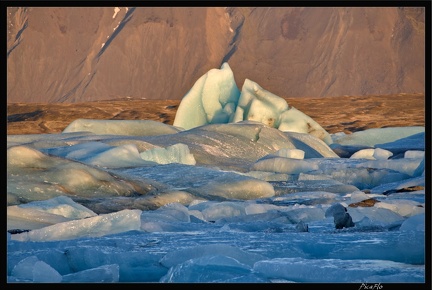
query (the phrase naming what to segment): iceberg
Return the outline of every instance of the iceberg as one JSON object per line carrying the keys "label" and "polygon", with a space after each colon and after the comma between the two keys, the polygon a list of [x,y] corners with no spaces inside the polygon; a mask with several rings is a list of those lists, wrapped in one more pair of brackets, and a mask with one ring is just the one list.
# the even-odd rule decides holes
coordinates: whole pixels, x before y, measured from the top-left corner
{"label": "iceberg", "polygon": [[230,122],[236,107],[240,93],[235,82],[233,73],[228,63],[223,63],[220,69],[212,69],[198,79],[190,90],[183,98],[177,110],[173,125],[180,128],[189,129],[203,125],[209,124],[226,123]]}
{"label": "iceberg", "polygon": [[269,127],[291,132],[308,133],[322,140],[327,144],[331,144],[333,142],[330,134],[311,118],[302,112],[287,104],[286,100],[264,89],[255,82],[246,78],[240,92],[235,82],[234,75],[228,63],[223,63],[220,69],[211,69],[204,75],[200,77],[189,91],[182,99],[176,114],[173,125],[186,130],[205,125],[212,124],[236,123],[242,121],[253,121],[262,123]]}

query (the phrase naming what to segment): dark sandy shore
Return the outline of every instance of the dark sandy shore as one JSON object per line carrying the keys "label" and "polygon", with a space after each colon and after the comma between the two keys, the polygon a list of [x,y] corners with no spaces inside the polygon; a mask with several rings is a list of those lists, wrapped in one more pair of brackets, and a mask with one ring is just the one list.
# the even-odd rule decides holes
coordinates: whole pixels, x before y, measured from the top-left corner
{"label": "dark sandy shore", "polygon": [[[345,96],[321,98],[304,98],[286,99],[289,105],[294,107],[311,117],[330,133],[343,132],[347,133],[373,128],[408,126],[425,126],[425,94],[409,94],[402,93],[391,95],[352,96]],[[59,133],[74,120],[80,118],[94,119],[131,120],[153,120],[172,125],[180,100],[140,100],[127,98],[112,100],[69,104],[61,103],[7,103],[7,135],[22,134]]]}

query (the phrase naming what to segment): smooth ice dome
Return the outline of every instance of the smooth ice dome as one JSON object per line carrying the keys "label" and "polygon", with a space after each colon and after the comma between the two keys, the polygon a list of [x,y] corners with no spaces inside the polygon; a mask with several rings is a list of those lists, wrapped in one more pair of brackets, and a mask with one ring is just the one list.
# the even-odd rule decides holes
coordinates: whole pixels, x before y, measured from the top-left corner
{"label": "smooth ice dome", "polygon": [[105,120],[83,119],[77,119],[68,125],[63,131],[63,133],[80,132],[90,132],[96,134],[122,135],[139,136],[146,136],[177,133],[181,130],[174,127],[163,123],[151,120]]}

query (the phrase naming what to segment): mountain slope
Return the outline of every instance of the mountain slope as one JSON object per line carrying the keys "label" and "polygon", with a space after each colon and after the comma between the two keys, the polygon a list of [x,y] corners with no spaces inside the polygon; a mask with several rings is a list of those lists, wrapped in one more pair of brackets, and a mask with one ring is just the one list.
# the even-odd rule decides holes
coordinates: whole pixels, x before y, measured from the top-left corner
{"label": "mountain slope", "polygon": [[166,7],[160,8],[146,7],[44,8],[36,7],[24,8],[8,7],[7,12],[7,102],[60,102],[69,103],[112,99],[125,97],[153,99],[181,99],[201,75],[227,61],[234,73],[238,87],[248,78],[260,84],[263,88],[283,97],[314,97],[405,93],[424,93],[425,55],[424,8],[309,8],[280,7],[276,8],[220,7]]}

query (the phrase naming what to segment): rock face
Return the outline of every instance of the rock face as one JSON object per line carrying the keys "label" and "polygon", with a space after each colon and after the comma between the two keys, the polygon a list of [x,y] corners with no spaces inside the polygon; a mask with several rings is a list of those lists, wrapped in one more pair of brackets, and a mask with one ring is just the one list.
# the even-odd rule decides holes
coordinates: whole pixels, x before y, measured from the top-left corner
{"label": "rock face", "polygon": [[283,97],[316,97],[404,93],[424,93],[425,57],[425,8],[361,7],[278,7],[274,8],[224,7],[84,7],[61,8],[47,7],[33,7],[27,8],[7,7],[7,102],[60,102],[69,103],[113,99],[122,97],[154,99],[181,99],[193,85],[197,79],[212,68],[219,68],[224,62],[228,62],[236,77],[237,86],[241,87],[247,77],[265,89]]}

